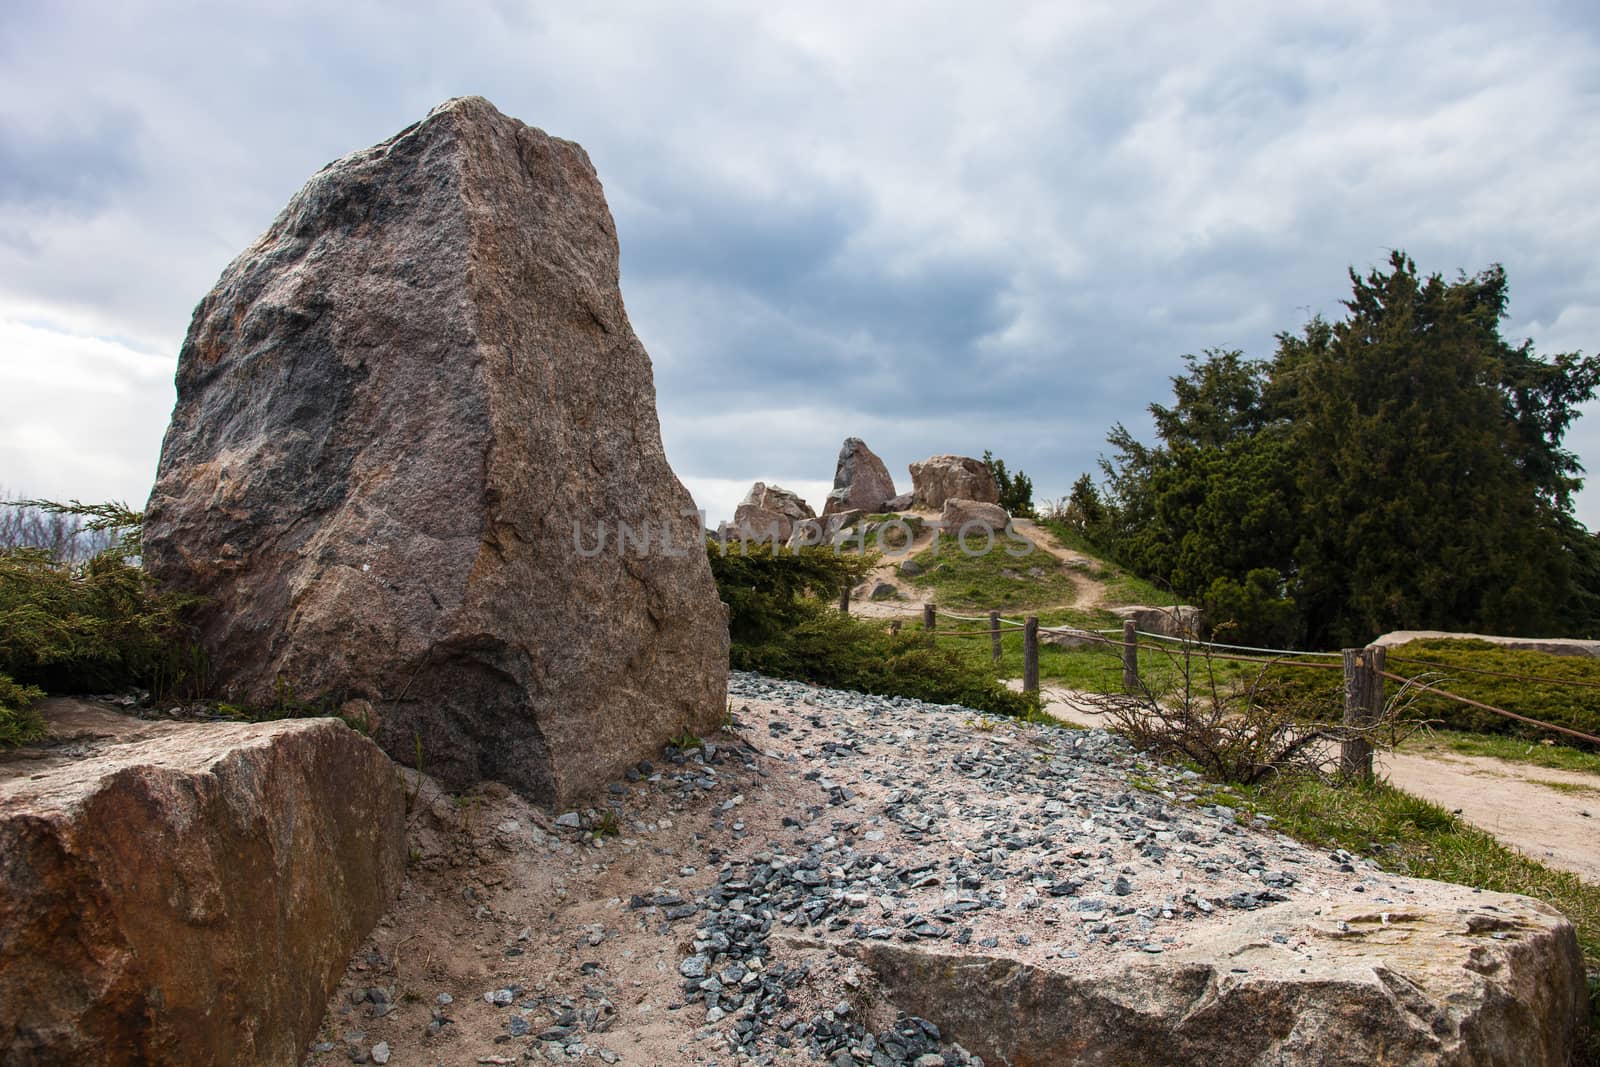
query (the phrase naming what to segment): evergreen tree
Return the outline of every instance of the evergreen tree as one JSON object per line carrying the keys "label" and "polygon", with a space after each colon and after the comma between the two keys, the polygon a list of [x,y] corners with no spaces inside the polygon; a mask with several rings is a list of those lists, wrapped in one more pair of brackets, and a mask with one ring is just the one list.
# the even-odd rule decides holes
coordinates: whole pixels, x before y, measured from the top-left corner
{"label": "evergreen tree", "polygon": [[986,450],[983,456],[983,462],[995,479],[999,496],[998,504],[1011,515],[1030,518],[1034,516],[1033,499],[1033,485],[1031,479],[1020,469],[1013,474],[1008,471],[1003,460],[994,457],[992,451]]}
{"label": "evergreen tree", "polygon": [[1569,354],[1541,359],[1528,342],[1514,347],[1499,334],[1507,303],[1506,275],[1499,266],[1453,281],[1419,275],[1412,260],[1397,251],[1386,268],[1352,278],[1346,318],[1333,323],[1316,317],[1297,334],[1281,334],[1271,363],[1250,362],[1233,350],[1185,357],[1186,372],[1173,379],[1174,404],[1150,406],[1161,443],[1146,447],[1118,423],[1108,435],[1114,458],[1103,462],[1111,492],[1107,536],[1121,561],[1233,616],[1236,625],[1282,636],[1294,632],[1322,645],[1359,644],[1395,628],[1483,629],[1511,634],[1600,629],[1600,544],[1571,515],[1571,496],[1581,484],[1581,465],[1561,444],[1566,430],[1600,383],[1600,358]]}

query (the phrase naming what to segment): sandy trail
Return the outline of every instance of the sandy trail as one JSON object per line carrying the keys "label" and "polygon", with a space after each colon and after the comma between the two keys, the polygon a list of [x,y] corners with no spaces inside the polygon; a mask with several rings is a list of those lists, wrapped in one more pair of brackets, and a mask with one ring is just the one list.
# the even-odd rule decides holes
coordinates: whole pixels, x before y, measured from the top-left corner
{"label": "sandy trail", "polygon": [[[1550,866],[1577,873],[1587,881],[1600,883],[1600,776],[1510,762],[1490,757],[1400,751],[1378,754],[1379,771],[1397,786],[1460,814],[1501,841]],[[1541,782],[1555,782],[1568,788],[1555,789]]]}
{"label": "sandy trail", "polygon": [[[1377,754],[1378,771],[1395,786],[1455,812],[1504,843],[1553,868],[1570,871],[1595,884],[1600,884],[1600,776],[1516,763],[1489,757],[1400,751]],[[1088,694],[1046,686],[1046,712],[1059,719],[1085,726],[1104,726],[1104,719],[1089,712]]]}

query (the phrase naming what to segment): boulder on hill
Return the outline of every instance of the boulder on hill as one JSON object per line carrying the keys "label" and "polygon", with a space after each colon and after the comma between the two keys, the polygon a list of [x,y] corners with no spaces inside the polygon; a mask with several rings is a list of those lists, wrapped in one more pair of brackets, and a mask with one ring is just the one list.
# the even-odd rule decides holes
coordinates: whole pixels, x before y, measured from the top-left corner
{"label": "boulder on hill", "polygon": [[982,531],[999,532],[1005,530],[1010,521],[1010,516],[997,504],[950,497],[943,504],[941,515],[941,530],[948,535],[957,535],[963,530],[973,533]]}
{"label": "boulder on hill", "polygon": [[299,1063],[347,963],[402,885],[406,857],[404,799],[396,768],[370,740],[336,719],[291,719],[259,724],[146,722],[81,702],[57,699],[42,706],[54,743],[0,760],[0,1061],[7,1064],[276,1065]]}
{"label": "boulder on hill", "polygon": [[1132,619],[1138,631],[1173,638],[1197,638],[1204,623],[1203,610],[1193,605],[1175,605],[1164,607],[1132,605],[1110,609],[1113,614],[1124,620]]}
{"label": "boulder on hill", "polygon": [[833,487],[826,500],[823,515],[830,515],[839,511],[859,510],[865,513],[884,512],[886,503],[897,495],[893,481],[884,463],[860,438],[850,437],[845,440],[839,453]]}
{"label": "boulder on hill", "polygon": [[379,744],[407,764],[417,757],[450,789],[495,778],[540,801],[563,800],[599,787],[676,734],[714,730],[724,711],[728,635],[692,499],[669,467],[661,445],[650,359],[632,331],[618,288],[618,238],[598,177],[583,149],[504,116],[483,98],[453,99],[388,141],[334,162],[306,182],[267,231],[232,263],[197,308],[178,361],[177,400],[145,519],[145,563],[159,580],[206,596],[199,632],[220,692],[229,702],[270,706],[287,692],[302,700],[365,698],[377,707]]}
{"label": "boulder on hill", "polygon": [[920,462],[910,463],[909,468],[913,484],[913,506],[919,509],[935,510],[943,507],[946,500],[953,498],[997,504],[999,500],[998,486],[992,473],[981,460],[956,455],[937,455]]}
{"label": "boulder on hill", "polygon": [[902,493],[884,502],[883,509],[885,513],[896,513],[910,510],[914,503],[914,493]]}
{"label": "boulder on hill", "polygon": [[736,510],[733,525],[739,536],[771,539],[777,544],[786,543],[792,534],[795,522],[815,517],[815,513],[805,501],[792,491],[757,481]]}

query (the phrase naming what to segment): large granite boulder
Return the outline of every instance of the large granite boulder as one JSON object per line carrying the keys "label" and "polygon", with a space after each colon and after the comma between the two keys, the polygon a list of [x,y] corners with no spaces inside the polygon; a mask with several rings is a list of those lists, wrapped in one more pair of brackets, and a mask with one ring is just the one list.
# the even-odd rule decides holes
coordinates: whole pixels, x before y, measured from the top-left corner
{"label": "large granite boulder", "polygon": [[842,511],[859,510],[865,513],[884,512],[886,503],[897,495],[893,481],[883,461],[859,438],[851,437],[845,440],[839,453],[833,487],[826,500],[823,515],[829,515]]}
{"label": "large granite boulder", "polygon": [[0,1064],[279,1065],[298,1063],[352,954],[401,886],[405,860],[404,797],[395,767],[370,740],[336,719],[300,719],[258,724],[149,723],[75,701],[48,701],[43,710],[56,744],[0,758]]}
{"label": "large granite boulder", "polygon": [[910,463],[909,468],[913,485],[913,506],[919,509],[939,510],[949,498],[957,498],[984,503],[999,504],[998,484],[987,466],[980,459],[951,455],[935,455],[924,461]]}
{"label": "large granite boulder", "polygon": [[793,492],[775,485],[769,486],[758,480],[735,511],[733,526],[739,536],[771,540],[776,544],[787,544],[796,522],[815,517],[815,513],[803,499]]}
{"label": "large granite boulder", "polygon": [[974,535],[983,531],[994,532],[1004,531],[1010,522],[1010,516],[997,504],[950,497],[943,502],[940,521],[942,531],[949,535],[959,535],[963,529]]}
{"label": "large granite boulder", "polygon": [[1210,1064],[1246,1067],[1361,1067],[1377,1063],[1445,1067],[1562,1067],[1568,1060],[1587,997],[1578,945],[1571,924],[1552,908],[1530,899],[1421,882],[1429,902],[1332,902],[1287,904],[1240,916],[1155,956],[1132,950],[1119,965],[1091,970],[1023,962],[1004,953],[963,954],[924,941],[902,946],[888,941],[855,943],[894,1008],[936,1021],[945,1037],[992,1063],[1055,1065]]}
{"label": "large granite boulder", "polygon": [[711,731],[723,716],[728,635],[692,499],[670,469],[661,446],[650,360],[630,327],[618,287],[617,235],[596,172],[582,149],[503,115],[481,97],[452,100],[385,143],[338,160],[313,177],[262,236],[236,259],[197,308],[178,362],[177,401],[145,522],[146,564],[161,581],[206,595],[200,634],[221,696],[236,703],[363,698],[376,705],[379,744],[409,764],[416,756],[450,788],[495,778],[537,799],[563,801],[612,779],[674,734]]}

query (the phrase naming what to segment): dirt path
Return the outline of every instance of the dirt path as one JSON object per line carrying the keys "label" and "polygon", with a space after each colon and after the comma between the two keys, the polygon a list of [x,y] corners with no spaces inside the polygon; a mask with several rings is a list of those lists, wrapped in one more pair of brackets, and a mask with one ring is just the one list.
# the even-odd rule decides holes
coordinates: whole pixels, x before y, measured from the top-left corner
{"label": "dirt path", "polygon": [[[1505,843],[1550,866],[1575,872],[1586,880],[1600,885],[1600,776],[1517,763],[1492,758],[1438,753],[1421,754],[1402,751],[1378,755],[1379,770],[1396,786],[1459,813],[1467,820]],[[1554,788],[1544,782],[1553,782],[1566,788]]]}
{"label": "dirt path", "polygon": [[[1395,786],[1455,812],[1504,843],[1549,866],[1573,872],[1591,883],[1600,884],[1600,776],[1462,754],[1400,752],[1378,754],[1378,770]],[[1046,712],[1061,720],[1087,726],[1102,726],[1104,721],[1088,712],[1084,693],[1046,687]]]}

